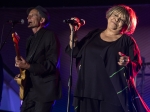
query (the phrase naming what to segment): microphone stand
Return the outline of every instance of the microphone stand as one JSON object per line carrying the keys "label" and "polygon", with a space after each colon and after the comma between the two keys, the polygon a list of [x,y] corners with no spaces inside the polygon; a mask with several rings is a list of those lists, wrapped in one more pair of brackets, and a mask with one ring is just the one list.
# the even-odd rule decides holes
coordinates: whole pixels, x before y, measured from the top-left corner
{"label": "microphone stand", "polygon": [[[7,41],[9,35],[12,31],[14,27],[15,24],[12,24],[12,25],[11,29],[10,29],[8,34],[5,39],[3,43],[1,43],[0,44],[0,98],[2,95],[3,81],[4,80],[3,67],[3,63],[1,53],[1,51],[3,47]],[[1,37],[1,42],[2,42],[3,32],[4,28],[4,24],[3,23],[2,33],[0,39]],[[1,98],[0,100],[0,106],[1,104]]]}
{"label": "microphone stand", "polygon": [[[5,39],[3,43],[1,43],[0,47],[0,51],[1,51],[3,47],[6,43],[10,33],[11,33],[15,25],[13,22],[11,28],[8,33],[8,34]],[[2,39],[2,34],[1,37]]]}
{"label": "microphone stand", "polygon": [[70,65],[70,74],[68,82],[68,97],[67,108],[67,112],[69,112],[70,108],[70,103],[71,93],[72,79],[72,73],[73,59],[73,54],[74,46],[73,48],[74,42],[74,36],[75,30],[73,26],[72,30],[73,34],[71,38],[72,40],[72,45],[71,54],[70,58],[71,56],[70,60],[71,58]]}
{"label": "microphone stand", "polygon": [[[0,45],[0,53],[3,47],[6,43],[10,33],[13,31],[14,27],[16,24],[17,23],[12,22],[11,25],[12,25],[11,28],[8,33],[3,43],[1,44]],[[20,103],[22,104],[22,99]],[[2,34],[1,37],[2,39]]]}

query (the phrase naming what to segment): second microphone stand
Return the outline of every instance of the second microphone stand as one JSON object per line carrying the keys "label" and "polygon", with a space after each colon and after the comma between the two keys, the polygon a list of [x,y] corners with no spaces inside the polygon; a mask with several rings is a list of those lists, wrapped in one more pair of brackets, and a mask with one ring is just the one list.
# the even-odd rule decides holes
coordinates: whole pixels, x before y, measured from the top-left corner
{"label": "second microphone stand", "polygon": [[71,36],[73,37],[69,37],[72,39],[72,45],[71,54],[70,58],[71,56],[70,61],[71,59],[70,64],[70,74],[68,82],[68,97],[67,108],[67,112],[69,112],[70,108],[70,104],[71,94],[72,80],[72,71],[73,61],[73,57],[74,43],[74,39],[75,29],[73,26],[72,31],[73,34]]}

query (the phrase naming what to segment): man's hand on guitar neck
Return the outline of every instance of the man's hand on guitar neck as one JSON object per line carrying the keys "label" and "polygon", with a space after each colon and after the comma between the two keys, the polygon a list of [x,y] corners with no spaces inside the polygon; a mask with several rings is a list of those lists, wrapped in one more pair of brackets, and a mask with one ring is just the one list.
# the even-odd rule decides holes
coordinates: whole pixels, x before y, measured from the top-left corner
{"label": "man's hand on guitar neck", "polygon": [[30,68],[30,64],[22,57],[20,55],[20,59],[17,58],[17,55],[15,58],[15,66],[22,69],[29,69]]}

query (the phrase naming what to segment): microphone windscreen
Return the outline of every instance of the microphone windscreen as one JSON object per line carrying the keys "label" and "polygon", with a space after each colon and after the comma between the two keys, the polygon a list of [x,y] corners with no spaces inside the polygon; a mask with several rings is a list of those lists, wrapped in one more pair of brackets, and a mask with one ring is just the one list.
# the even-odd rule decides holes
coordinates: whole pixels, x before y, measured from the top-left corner
{"label": "microphone windscreen", "polygon": [[85,25],[85,20],[84,19],[80,19],[80,21],[81,25]]}
{"label": "microphone windscreen", "polygon": [[21,24],[24,24],[24,19],[21,19],[20,23],[21,21]]}

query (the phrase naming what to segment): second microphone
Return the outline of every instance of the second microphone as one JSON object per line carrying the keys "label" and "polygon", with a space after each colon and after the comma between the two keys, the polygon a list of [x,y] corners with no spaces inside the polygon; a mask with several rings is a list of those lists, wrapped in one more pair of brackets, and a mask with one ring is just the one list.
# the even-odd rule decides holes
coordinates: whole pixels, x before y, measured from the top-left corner
{"label": "second microphone", "polygon": [[73,19],[66,19],[62,21],[65,23],[66,23],[74,25],[78,25],[80,22],[81,26],[85,25],[85,20],[83,19],[74,18],[76,19],[71,20]]}

